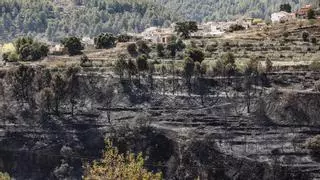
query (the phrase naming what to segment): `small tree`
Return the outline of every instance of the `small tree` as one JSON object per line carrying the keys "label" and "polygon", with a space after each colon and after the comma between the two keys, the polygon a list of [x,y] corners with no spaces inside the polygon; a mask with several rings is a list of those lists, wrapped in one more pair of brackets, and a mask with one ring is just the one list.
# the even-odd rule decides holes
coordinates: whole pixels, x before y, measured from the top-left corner
{"label": "small tree", "polygon": [[205,56],[202,50],[195,48],[191,48],[187,50],[186,55],[191,58],[194,62],[198,62],[200,63],[204,60]]}
{"label": "small tree", "polygon": [[185,22],[180,22],[176,23],[175,30],[176,33],[177,31],[177,34],[183,38],[187,39],[190,38],[190,34],[193,32],[197,32],[198,31],[198,27],[196,22],[192,21],[187,21]]}
{"label": "small tree", "polygon": [[137,56],[138,52],[137,51],[137,47],[135,43],[132,43],[127,46],[127,50],[130,55],[134,57]]}
{"label": "small tree", "polygon": [[188,57],[186,57],[184,61],[184,73],[186,81],[186,82],[188,89],[188,93],[190,96],[191,92],[191,79],[194,72],[195,63],[194,62],[192,58]]}
{"label": "small tree", "polygon": [[116,39],[117,39],[113,34],[109,33],[103,33],[98,36],[99,37],[94,38],[94,43],[96,48],[98,49],[107,48],[111,48],[115,46],[116,44]]}
{"label": "small tree", "polygon": [[86,55],[82,55],[84,56],[81,56],[80,61],[80,66],[83,67],[92,67],[93,63],[92,65],[92,60],[90,60]]}
{"label": "small tree", "polygon": [[86,169],[84,177],[85,180],[100,179],[118,179],[149,180],[162,180],[162,173],[153,173],[144,168],[144,158],[140,152],[137,156],[132,153],[123,154],[119,153],[118,149],[112,146],[113,143],[107,142],[106,150],[103,154],[103,158],[99,161],[94,161],[92,165],[86,165],[85,168]]}
{"label": "small tree", "polygon": [[85,49],[84,48],[79,38],[75,37],[70,37],[63,39],[61,42],[62,44],[66,49],[69,55],[72,56],[82,54],[81,50]]}
{"label": "small tree", "polygon": [[138,41],[137,42],[138,52],[142,54],[149,55],[149,54],[151,51],[150,47],[149,47],[145,41],[141,40],[140,40]]}
{"label": "small tree", "polygon": [[165,51],[163,44],[157,44],[156,48],[158,57],[162,58],[163,57],[165,56],[164,49]]}
{"label": "small tree", "polygon": [[115,74],[119,75],[120,76],[120,80],[122,80],[126,67],[127,69],[127,64],[125,58],[125,56],[121,55],[120,55],[116,61],[114,66],[114,70]]}
{"label": "small tree", "polygon": [[302,37],[303,41],[308,42],[309,40],[309,33],[305,31],[302,33]]}
{"label": "small tree", "polygon": [[280,11],[284,11],[290,13],[291,13],[292,9],[291,5],[287,3],[283,4],[281,4],[280,7]]}
{"label": "small tree", "polygon": [[308,19],[315,19],[315,11],[313,9],[309,9],[307,13],[307,15]]}
{"label": "small tree", "polygon": [[119,43],[120,42],[129,42],[130,41],[132,37],[126,34],[122,34],[117,37]]}

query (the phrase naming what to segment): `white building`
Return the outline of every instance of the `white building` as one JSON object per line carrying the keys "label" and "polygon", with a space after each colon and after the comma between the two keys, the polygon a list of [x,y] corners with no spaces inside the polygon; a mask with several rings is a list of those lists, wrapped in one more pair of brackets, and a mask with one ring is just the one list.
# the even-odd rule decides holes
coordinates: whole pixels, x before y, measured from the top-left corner
{"label": "white building", "polygon": [[151,28],[147,28],[143,33],[142,31],[141,36],[144,38],[142,39],[148,40],[154,43],[160,43],[167,44],[170,40],[170,39],[174,34],[174,32],[172,28],[166,28],[150,27]]}
{"label": "white building", "polygon": [[282,12],[273,13],[271,16],[271,21],[274,23],[279,22],[281,23],[289,21],[295,19],[296,17],[294,13],[288,13],[284,11],[280,11]]}

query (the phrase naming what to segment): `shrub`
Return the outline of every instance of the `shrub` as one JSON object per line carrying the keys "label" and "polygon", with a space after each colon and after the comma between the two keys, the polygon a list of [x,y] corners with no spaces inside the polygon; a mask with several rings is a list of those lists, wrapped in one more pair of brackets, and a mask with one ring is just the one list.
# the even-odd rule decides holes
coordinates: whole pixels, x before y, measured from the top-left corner
{"label": "shrub", "polygon": [[120,42],[129,42],[130,41],[132,37],[126,34],[122,34],[117,37],[119,43]]}
{"label": "shrub", "polygon": [[305,31],[302,33],[302,37],[303,41],[308,42],[309,40],[309,33]]}
{"label": "shrub", "polygon": [[202,50],[195,48],[191,48],[187,50],[186,55],[191,58],[194,62],[198,62],[200,63],[204,60],[205,56]]}
{"label": "shrub", "polygon": [[79,38],[74,36],[72,37],[65,38],[60,42],[63,44],[67,51],[70,56],[72,56],[82,54],[81,50],[85,49],[84,48]]}
{"label": "shrub", "polygon": [[8,62],[15,62],[19,61],[19,55],[17,53],[13,52],[9,54],[8,58]]}
{"label": "shrub", "polygon": [[83,67],[92,67],[93,66],[92,61],[93,60],[91,60],[85,55],[83,55],[80,59],[80,66]]}
{"label": "shrub", "polygon": [[230,26],[228,31],[231,32],[245,30],[245,27],[239,24],[234,24],[230,25]]}
{"label": "shrub", "polygon": [[149,47],[145,41],[141,40],[140,40],[138,41],[137,42],[138,52],[142,54],[144,54],[148,55],[151,51],[150,47]]}
{"label": "shrub", "polygon": [[136,60],[137,67],[138,71],[144,71],[148,69],[148,64],[147,59],[148,59],[146,55],[142,54],[144,55],[140,55]]}
{"label": "shrub", "polygon": [[283,35],[285,38],[289,37],[289,32],[285,31],[283,34]]}
{"label": "shrub", "polygon": [[97,49],[107,48],[111,48],[115,46],[116,44],[116,38],[113,34],[109,33],[103,33],[98,36],[99,37],[94,38],[94,43]]}
{"label": "shrub", "polygon": [[44,44],[33,40],[32,38],[28,37],[24,37],[17,39],[15,42],[16,53],[19,55],[19,59],[25,61],[38,60],[44,57],[46,57],[49,51],[48,46]]}
{"label": "shrub", "polygon": [[308,10],[307,15],[308,19],[315,19],[315,11],[313,9],[309,9],[311,10]]}
{"label": "shrub", "polygon": [[103,158],[99,161],[94,161],[91,166],[86,164],[85,169],[86,169],[84,177],[85,180],[96,179],[104,179],[108,177],[107,179],[119,179],[120,176],[122,180],[123,179],[145,179],[162,180],[162,173],[156,173],[148,172],[148,170],[144,168],[144,159],[141,153],[136,156],[135,154],[131,153],[124,154],[120,154],[119,150],[113,146],[111,142],[107,142],[106,150],[103,154]]}
{"label": "shrub", "polygon": [[132,56],[137,56],[138,52],[137,51],[137,47],[135,43],[132,43],[128,45],[127,48],[128,53]]}

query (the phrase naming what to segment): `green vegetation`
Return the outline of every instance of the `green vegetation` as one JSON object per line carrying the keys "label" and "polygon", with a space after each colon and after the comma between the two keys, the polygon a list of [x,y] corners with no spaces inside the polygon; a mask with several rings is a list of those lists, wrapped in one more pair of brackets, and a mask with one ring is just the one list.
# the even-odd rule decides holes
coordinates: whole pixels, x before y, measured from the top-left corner
{"label": "green vegetation", "polygon": [[48,46],[42,43],[36,41],[29,37],[21,37],[23,38],[18,38],[14,43],[14,50],[13,50],[6,52],[2,55],[4,60],[7,61],[12,62],[19,61],[33,61],[38,60],[44,57],[46,57],[49,51]]}
{"label": "green vegetation", "polygon": [[99,161],[95,161],[90,165],[85,165],[86,172],[84,178],[85,180],[100,179],[119,179],[121,177],[120,179],[144,180],[162,180],[162,173],[156,173],[150,172],[144,168],[144,159],[141,153],[137,155],[131,153],[121,154],[117,148],[113,146],[111,142],[107,142],[106,150],[103,154],[103,158]]}
{"label": "green vegetation", "polygon": [[85,49],[84,48],[82,44],[81,43],[80,39],[76,37],[68,37],[61,41],[62,45],[63,44],[67,51],[70,56],[82,54],[81,50]]}
{"label": "green vegetation", "polygon": [[175,30],[176,33],[183,38],[187,39],[190,38],[190,34],[193,32],[199,31],[198,30],[197,22],[193,21],[188,21],[186,22],[180,22],[176,23]]}
{"label": "green vegetation", "polygon": [[290,13],[291,13],[292,9],[291,5],[287,3],[285,4],[281,4],[280,7],[280,11],[284,11]]}
{"label": "green vegetation", "polygon": [[308,20],[309,19],[315,19],[315,11],[312,9],[310,9],[307,13]]}
{"label": "green vegetation", "polygon": [[0,180],[10,180],[11,179],[8,173],[4,173],[0,172]]}
{"label": "green vegetation", "polygon": [[69,4],[64,4],[61,2],[53,2],[50,0],[41,0],[37,1],[31,0],[0,0],[0,40],[10,40],[22,34],[33,36],[41,34],[46,36],[50,40],[55,41],[59,41],[68,36],[85,36],[94,37],[104,32],[109,32],[115,34],[127,32],[142,32],[146,27],[153,26],[168,26],[173,22],[177,20],[176,15],[167,11],[163,7],[148,0],[133,0],[129,1],[119,0],[103,0],[99,1],[95,0],[77,1],[79,3],[72,3],[72,1],[65,1]]}
{"label": "green vegetation", "polygon": [[[97,37],[94,39],[95,47],[98,49],[107,48],[111,48],[115,46],[116,44],[116,37],[112,35],[114,34],[108,33],[103,33],[101,34]],[[123,39],[121,38],[121,40],[125,40]]]}

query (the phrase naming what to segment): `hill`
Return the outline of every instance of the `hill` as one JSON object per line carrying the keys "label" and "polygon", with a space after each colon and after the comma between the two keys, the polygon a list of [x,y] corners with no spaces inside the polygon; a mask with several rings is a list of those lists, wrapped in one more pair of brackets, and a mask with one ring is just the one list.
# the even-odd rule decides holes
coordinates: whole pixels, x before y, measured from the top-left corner
{"label": "hill", "polygon": [[280,4],[289,2],[295,10],[300,6],[315,0],[303,0],[299,2],[296,0],[277,1],[279,0],[258,0],[254,1],[244,0],[148,0],[135,0],[128,1],[120,0],[43,0],[39,1],[31,0],[1,0],[0,5],[0,41],[7,41],[21,35],[45,37],[52,41],[58,41],[64,37],[73,35],[93,37],[102,32],[111,32],[115,34],[129,32],[141,32],[146,28],[152,26],[168,26],[173,22],[184,19],[191,20],[195,20],[199,22],[211,20],[225,20],[232,19],[243,16],[269,18],[271,12],[278,11]]}
{"label": "hill", "polygon": [[37,1],[31,0],[5,0],[0,2],[0,30],[0,40],[9,40],[20,35],[44,36],[51,40],[56,41],[66,36],[74,35],[83,36],[94,36],[102,32],[111,32],[117,34],[127,32],[138,32],[142,31],[149,26],[168,26],[174,21],[178,20],[178,18],[164,9],[165,8],[152,2],[135,0],[129,1],[99,1],[95,0],[77,1],[68,1],[56,0],[52,1],[46,0]]}
{"label": "hill", "polygon": [[267,17],[269,17],[272,12],[278,11],[281,4],[285,3],[289,3],[292,7],[292,9],[296,9],[306,4],[311,3],[315,5],[319,2],[316,0],[260,0],[254,0],[256,1],[248,0],[155,0],[160,4],[162,4],[169,9],[174,12],[176,12],[181,15],[187,19],[199,21],[216,20],[226,20],[235,18],[241,16],[246,16],[265,19]]}

